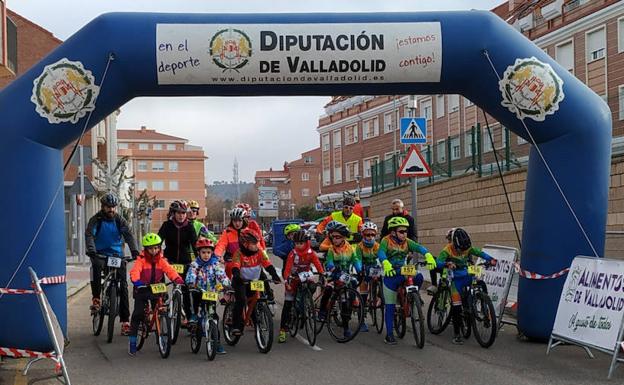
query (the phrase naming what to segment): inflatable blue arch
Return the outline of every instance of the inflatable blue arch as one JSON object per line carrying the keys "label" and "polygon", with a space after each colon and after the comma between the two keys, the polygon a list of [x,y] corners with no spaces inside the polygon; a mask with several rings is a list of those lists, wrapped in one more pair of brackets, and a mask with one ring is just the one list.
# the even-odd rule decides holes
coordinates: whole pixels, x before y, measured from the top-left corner
{"label": "inflatable blue arch", "polygon": [[[449,94],[462,94],[528,141],[527,126],[589,237],[584,236],[542,161],[532,146],[528,175],[523,231],[522,268],[545,275],[566,268],[577,254],[591,255],[603,253],[610,167],[611,114],[605,102],[535,45],[492,13],[480,11],[454,12],[340,14],[189,14],[109,13],[96,18],[0,93],[0,155],[2,188],[0,194],[4,217],[0,224],[0,287],[4,287],[27,255],[10,287],[23,289],[29,286],[28,266],[32,266],[41,277],[65,274],[63,195],[58,193],[63,180],[62,149],[77,139],[80,134],[130,100],[139,96],[206,96]],[[48,351],[51,347],[35,297],[6,295],[0,298],[0,346]],[[520,280],[518,326],[526,336],[546,339],[552,330],[558,299],[565,278],[544,281]],[[67,318],[65,285],[50,285],[45,290],[62,326],[66,330]],[[43,218],[47,217],[29,253],[29,246]]]}

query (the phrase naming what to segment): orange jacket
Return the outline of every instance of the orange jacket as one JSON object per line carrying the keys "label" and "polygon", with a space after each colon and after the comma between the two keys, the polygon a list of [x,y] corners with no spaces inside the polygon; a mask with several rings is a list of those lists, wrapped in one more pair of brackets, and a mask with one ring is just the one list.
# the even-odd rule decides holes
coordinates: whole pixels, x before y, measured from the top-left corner
{"label": "orange jacket", "polygon": [[130,278],[133,283],[140,282],[146,285],[154,283],[158,283],[162,282],[165,275],[172,281],[179,283],[183,283],[182,279],[179,275],[163,256],[162,251],[153,258],[146,254],[145,249],[138,257],[133,267],[130,272]]}

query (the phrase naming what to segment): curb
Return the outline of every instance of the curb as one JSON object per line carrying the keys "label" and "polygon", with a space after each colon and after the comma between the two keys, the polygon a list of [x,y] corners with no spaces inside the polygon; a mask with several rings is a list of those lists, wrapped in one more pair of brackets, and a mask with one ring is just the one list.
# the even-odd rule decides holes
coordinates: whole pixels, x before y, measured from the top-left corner
{"label": "curb", "polygon": [[75,287],[73,291],[68,291],[67,295],[67,299],[69,299],[73,297],[82,291],[85,287],[89,286],[90,282],[91,281],[85,281]]}

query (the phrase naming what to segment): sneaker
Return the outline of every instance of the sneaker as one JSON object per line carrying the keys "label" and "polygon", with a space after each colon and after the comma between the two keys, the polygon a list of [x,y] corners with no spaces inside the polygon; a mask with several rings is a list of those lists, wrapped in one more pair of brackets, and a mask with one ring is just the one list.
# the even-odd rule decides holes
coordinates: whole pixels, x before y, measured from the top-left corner
{"label": "sneaker", "polygon": [[130,323],[128,322],[121,322],[121,335],[124,336],[128,336],[130,333]]}
{"label": "sneaker", "polygon": [[360,332],[368,332],[369,330],[367,325],[364,321],[360,326]]}
{"label": "sneaker", "polygon": [[190,318],[189,323],[193,323],[194,324],[198,322],[198,318],[197,315],[193,314]]}
{"label": "sneaker", "polygon": [[282,343],[286,342],[287,336],[287,335],[285,330],[280,330],[279,333],[278,339],[278,343]]}
{"label": "sneaker", "polygon": [[462,336],[458,334],[453,337],[452,343],[458,345],[463,345],[464,342],[462,337],[460,337]]}
{"label": "sneaker", "polygon": [[426,290],[428,295],[432,296],[437,292],[437,288],[436,286],[430,285]]}
{"label": "sneaker", "polygon": [[350,338],[352,335],[352,333],[349,328],[345,328],[344,331],[344,338]]}
{"label": "sneaker", "polygon": [[92,298],[92,306],[91,304],[90,309],[92,312],[96,312],[100,310],[101,302],[100,303],[100,298]]}
{"label": "sneaker", "polygon": [[137,350],[136,337],[132,338],[130,338],[129,341],[128,354],[133,357],[136,356],[137,352]]}
{"label": "sneaker", "polygon": [[394,335],[390,334],[392,335],[386,335],[386,337],[384,339],[384,343],[391,345],[396,345],[397,343],[396,339],[395,339]]}
{"label": "sneaker", "polygon": [[227,354],[227,353],[224,348],[223,345],[219,344],[217,346],[216,353],[219,354],[223,355]]}

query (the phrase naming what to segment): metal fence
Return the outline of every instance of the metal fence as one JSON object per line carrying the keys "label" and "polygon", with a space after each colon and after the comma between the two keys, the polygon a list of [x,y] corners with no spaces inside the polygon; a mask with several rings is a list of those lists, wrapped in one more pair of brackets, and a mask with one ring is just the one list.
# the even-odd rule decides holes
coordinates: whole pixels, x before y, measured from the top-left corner
{"label": "metal fence", "polygon": [[[428,145],[420,151],[432,170],[433,176],[418,178],[418,185],[427,185],[437,181],[465,174],[469,172],[475,172],[479,177],[492,175],[498,173],[494,155],[494,143],[502,141],[503,145],[495,149],[502,171],[508,171],[525,166],[528,162],[528,156],[518,156],[513,152],[521,147],[511,145],[509,130],[505,127],[498,127],[497,136],[491,140],[487,130],[483,134],[481,128],[478,124],[463,134],[455,136],[450,136],[434,145]],[[383,161],[378,162],[371,166],[372,186],[372,193],[378,193],[382,191],[409,183],[409,178],[396,176],[407,152],[403,151]],[[528,152],[528,146],[525,146],[525,152]],[[488,144],[484,147],[484,141]]]}

